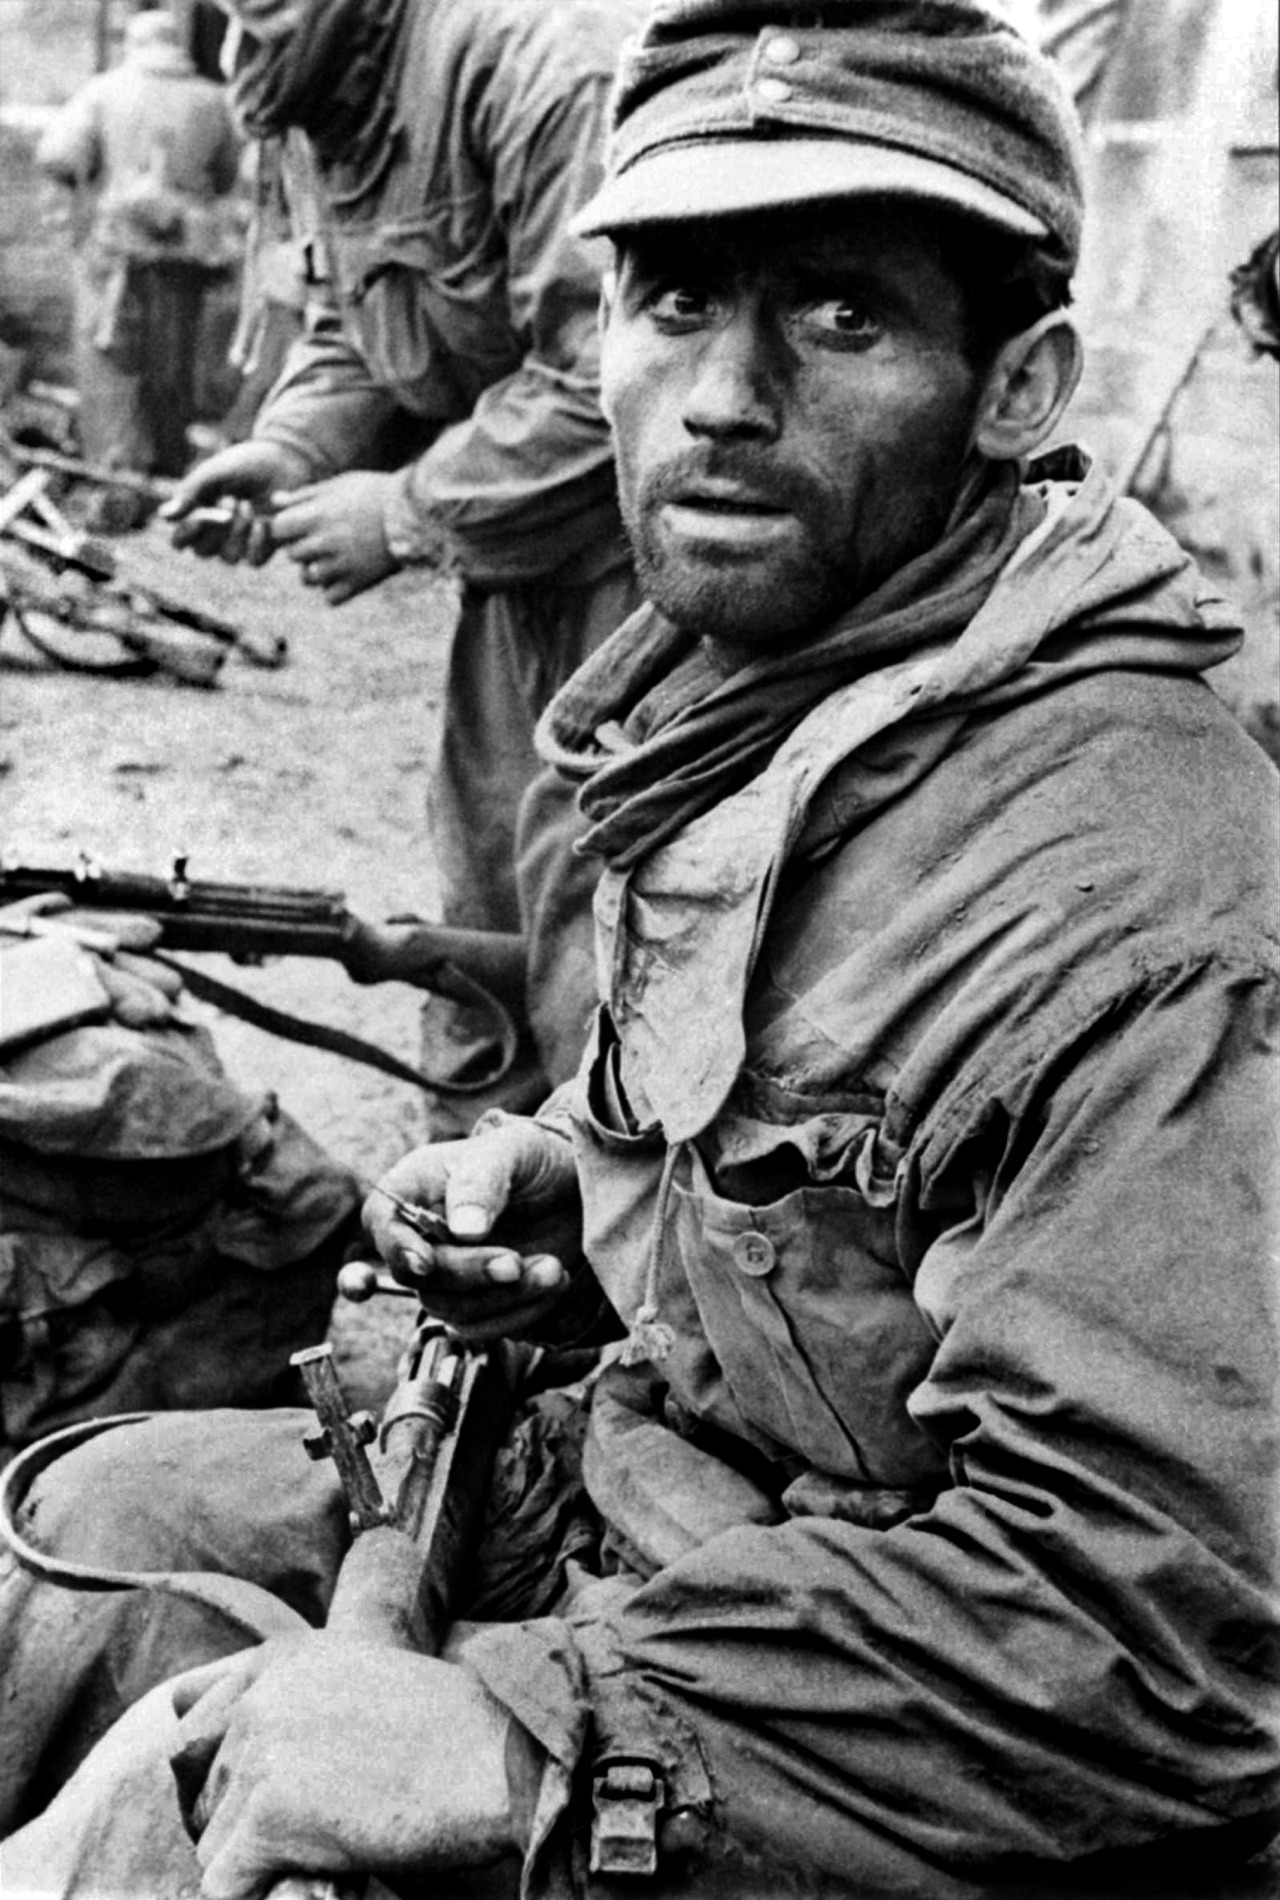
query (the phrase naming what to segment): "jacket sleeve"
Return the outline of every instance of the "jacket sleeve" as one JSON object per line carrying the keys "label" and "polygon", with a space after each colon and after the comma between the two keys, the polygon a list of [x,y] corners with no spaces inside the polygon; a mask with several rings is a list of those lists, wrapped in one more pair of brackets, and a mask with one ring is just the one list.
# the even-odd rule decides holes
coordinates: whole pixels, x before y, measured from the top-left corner
{"label": "jacket sleeve", "polygon": [[314,479],[325,479],[352,468],[385,466],[386,442],[403,413],[393,393],[380,384],[344,330],[338,306],[323,283],[308,288],[305,332],[294,343],[251,431],[254,438],[279,442],[305,456]]}
{"label": "jacket sleeve", "polygon": [[[388,543],[400,562],[445,562],[481,585],[505,585],[551,573],[608,539],[621,544],[608,429],[599,411],[597,316],[601,259],[567,232],[568,221],[598,183],[609,82],[604,72],[586,76],[531,120],[528,103],[519,93],[493,104],[484,132],[492,151],[494,210],[505,239],[507,322],[523,353],[517,368],[482,390],[468,415],[440,429],[425,452],[403,467],[386,516]],[[378,465],[400,411],[394,395],[381,386],[343,329],[337,310],[319,301],[254,433],[301,450],[319,477],[356,465]]]}
{"label": "jacket sleeve", "polygon": [[599,408],[598,306],[602,255],[568,233],[569,222],[598,185],[605,134],[608,80],[601,75],[582,79],[531,127],[517,99],[497,110],[493,129],[495,210],[506,239],[508,322],[524,353],[518,368],[481,392],[469,417],[445,429],[422,457],[406,470],[390,536],[395,551],[412,560],[419,519],[444,529],[462,572],[482,584],[505,585],[550,571],[618,531],[610,437]]}
{"label": "jacket sleeve", "polygon": [[691,1757],[703,1766],[726,1841],[766,1842],[786,1859],[863,1878],[877,1891],[973,1892],[961,1879],[1179,1839],[1275,1808],[1280,1781],[1276,1686],[1275,1303],[1269,1256],[1275,1236],[1275,985],[1253,967],[1198,966],[1172,970],[1042,1057],[1038,1071],[949,1131],[921,1130],[902,1217],[926,1237],[915,1250],[917,1303],[938,1337],[936,1355],[910,1409],[948,1449],[953,1482],[931,1509],[882,1532],[823,1518],[725,1532],[603,1611],[491,1633],[467,1658],[540,1741],[562,1774],[590,1727],[595,1747],[648,1756],[678,1780]]}

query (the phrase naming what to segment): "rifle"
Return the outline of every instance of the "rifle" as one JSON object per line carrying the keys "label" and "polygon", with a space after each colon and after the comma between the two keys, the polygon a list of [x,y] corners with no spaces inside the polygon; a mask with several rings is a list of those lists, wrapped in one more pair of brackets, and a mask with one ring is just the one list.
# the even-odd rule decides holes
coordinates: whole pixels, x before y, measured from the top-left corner
{"label": "rifle", "polygon": [[[26,636],[37,649],[75,669],[75,657],[51,646],[34,632],[25,615],[37,612],[66,626],[115,637],[135,659],[193,685],[212,686],[228,651],[235,647],[249,663],[272,670],[284,664],[288,645],[279,634],[250,634],[229,620],[190,605],[147,582],[122,576],[114,550],[73,527],[48,495],[49,472],[44,455],[0,495],[0,539],[20,551],[29,571],[7,564],[3,568],[4,594]],[[232,518],[226,507],[196,512],[225,526]],[[48,578],[75,577],[77,584],[49,594]],[[104,670],[101,665],[86,663],[85,670]]]}
{"label": "rifle", "polygon": [[63,475],[96,487],[104,487],[130,493],[156,505],[170,499],[178,485],[176,481],[122,468],[112,468],[88,462],[62,451],[27,446],[0,430],[0,452],[24,468],[35,468]]}
{"label": "rifle", "polygon": [[[480,1528],[493,1462],[514,1410],[519,1384],[536,1350],[508,1340],[475,1349],[423,1314],[378,1427],[367,1412],[349,1415],[334,1372],[329,1343],[293,1354],[319,1419],[302,1443],[310,1457],[333,1456],[350,1505],[355,1536],[339,1570],[326,1624],[400,1648],[436,1654],[446,1632],[461,1577]],[[255,1602],[245,1603],[244,1587],[218,1573],[146,1573],[112,1570],[51,1557],[30,1541],[19,1523],[20,1507],[38,1476],[63,1453],[99,1434],[149,1416],[132,1413],[83,1421],[43,1437],[18,1455],[0,1479],[0,1537],[21,1567],[38,1577],[77,1589],[161,1588],[169,1595],[215,1606],[259,1639],[273,1631]],[[357,1900],[365,1883],[335,1882],[325,1877],[285,1876],[272,1887],[270,1900]],[[375,1290],[415,1296],[363,1264],[351,1296],[361,1300]],[[365,1448],[376,1438],[376,1467]]]}
{"label": "rifle", "polygon": [[[309,1457],[333,1457],[351,1510],[355,1539],[340,1568],[326,1627],[422,1654],[437,1654],[447,1628],[457,1584],[477,1534],[492,1466],[514,1409],[516,1386],[533,1350],[505,1340],[480,1350],[470,1348],[445,1327],[426,1319],[420,1322],[401,1377],[377,1428],[367,1413],[349,1415],[335,1375],[329,1343],[294,1354],[319,1422],[303,1441]],[[357,1900],[365,1883],[291,1874],[275,1881],[268,1900]],[[365,1448],[376,1436],[379,1456],[376,1469]]]}
{"label": "rifle", "polygon": [[[113,925],[137,947],[136,921],[141,917],[155,927],[154,945],[145,952],[179,973],[192,994],[283,1038],[325,1048],[425,1088],[472,1094],[495,1086],[515,1062],[524,1006],[525,946],[520,934],[458,929],[409,917],[374,926],[351,913],[341,892],[325,889],[195,880],[188,877],[186,856],[176,856],[168,877],[105,868],[85,853],[69,868],[27,864],[9,850],[0,855],[0,903],[11,905],[46,897],[62,905],[40,911],[40,925],[73,933],[88,926],[96,936],[110,938]],[[493,1022],[497,1048],[493,1064],[481,1075],[434,1081],[392,1055],[344,1031],[299,1020],[166,954],[170,951],[221,952],[246,965],[286,954],[338,961],[358,984],[397,980],[480,1009]]]}

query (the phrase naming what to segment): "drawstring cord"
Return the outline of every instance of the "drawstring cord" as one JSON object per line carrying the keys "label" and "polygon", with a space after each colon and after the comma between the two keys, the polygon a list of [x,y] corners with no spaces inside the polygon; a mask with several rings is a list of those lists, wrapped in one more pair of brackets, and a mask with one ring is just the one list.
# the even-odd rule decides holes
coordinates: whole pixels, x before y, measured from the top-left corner
{"label": "drawstring cord", "polygon": [[653,1223],[651,1230],[643,1298],[632,1319],[627,1339],[622,1344],[617,1356],[622,1365],[629,1367],[645,1361],[657,1364],[669,1356],[675,1344],[674,1329],[658,1317],[657,1286],[667,1207],[679,1154],[679,1146],[669,1146],[666,1151],[659,1182]]}

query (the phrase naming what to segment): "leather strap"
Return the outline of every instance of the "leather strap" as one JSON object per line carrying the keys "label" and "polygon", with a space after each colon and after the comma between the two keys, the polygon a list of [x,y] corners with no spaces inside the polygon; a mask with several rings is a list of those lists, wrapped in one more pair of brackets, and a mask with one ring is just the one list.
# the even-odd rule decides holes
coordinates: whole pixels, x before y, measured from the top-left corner
{"label": "leather strap", "polygon": [[167,953],[152,949],[147,952],[148,957],[179,974],[191,994],[277,1037],[327,1051],[381,1071],[429,1093],[466,1096],[492,1089],[509,1072],[516,1057],[518,1036],[508,1011],[480,985],[465,979],[475,991],[475,997],[499,1013],[502,1025],[501,1051],[492,1069],[477,1079],[434,1078],[354,1033],[298,1016],[265,1003]]}
{"label": "leather strap", "polygon": [[258,1584],[231,1575],[205,1571],[146,1572],[89,1565],[55,1557],[32,1544],[17,1527],[17,1516],[35,1480],[63,1455],[103,1433],[150,1419],[154,1414],[141,1412],[84,1420],[43,1437],[20,1453],[9,1465],[0,1480],[0,1536],[24,1571],[56,1586],[90,1592],[104,1592],[142,1589],[211,1607],[256,1641],[310,1628],[303,1616]]}

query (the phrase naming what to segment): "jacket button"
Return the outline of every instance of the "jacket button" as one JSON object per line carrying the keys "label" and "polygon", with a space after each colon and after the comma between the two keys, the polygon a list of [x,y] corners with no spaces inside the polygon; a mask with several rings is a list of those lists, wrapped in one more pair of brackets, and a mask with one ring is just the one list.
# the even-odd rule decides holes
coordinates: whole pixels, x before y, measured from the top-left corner
{"label": "jacket button", "polygon": [[801,48],[797,40],[789,35],[776,35],[765,42],[762,49],[763,57],[776,64],[792,64],[800,58]]}
{"label": "jacket button", "polygon": [[755,88],[757,97],[770,104],[779,104],[791,99],[793,92],[792,86],[785,80],[769,76],[758,79]]}
{"label": "jacket button", "polygon": [[776,1262],[776,1250],[771,1241],[764,1235],[752,1232],[739,1235],[734,1242],[732,1250],[734,1261],[743,1272],[753,1277],[763,1277],[770,1272]]}

